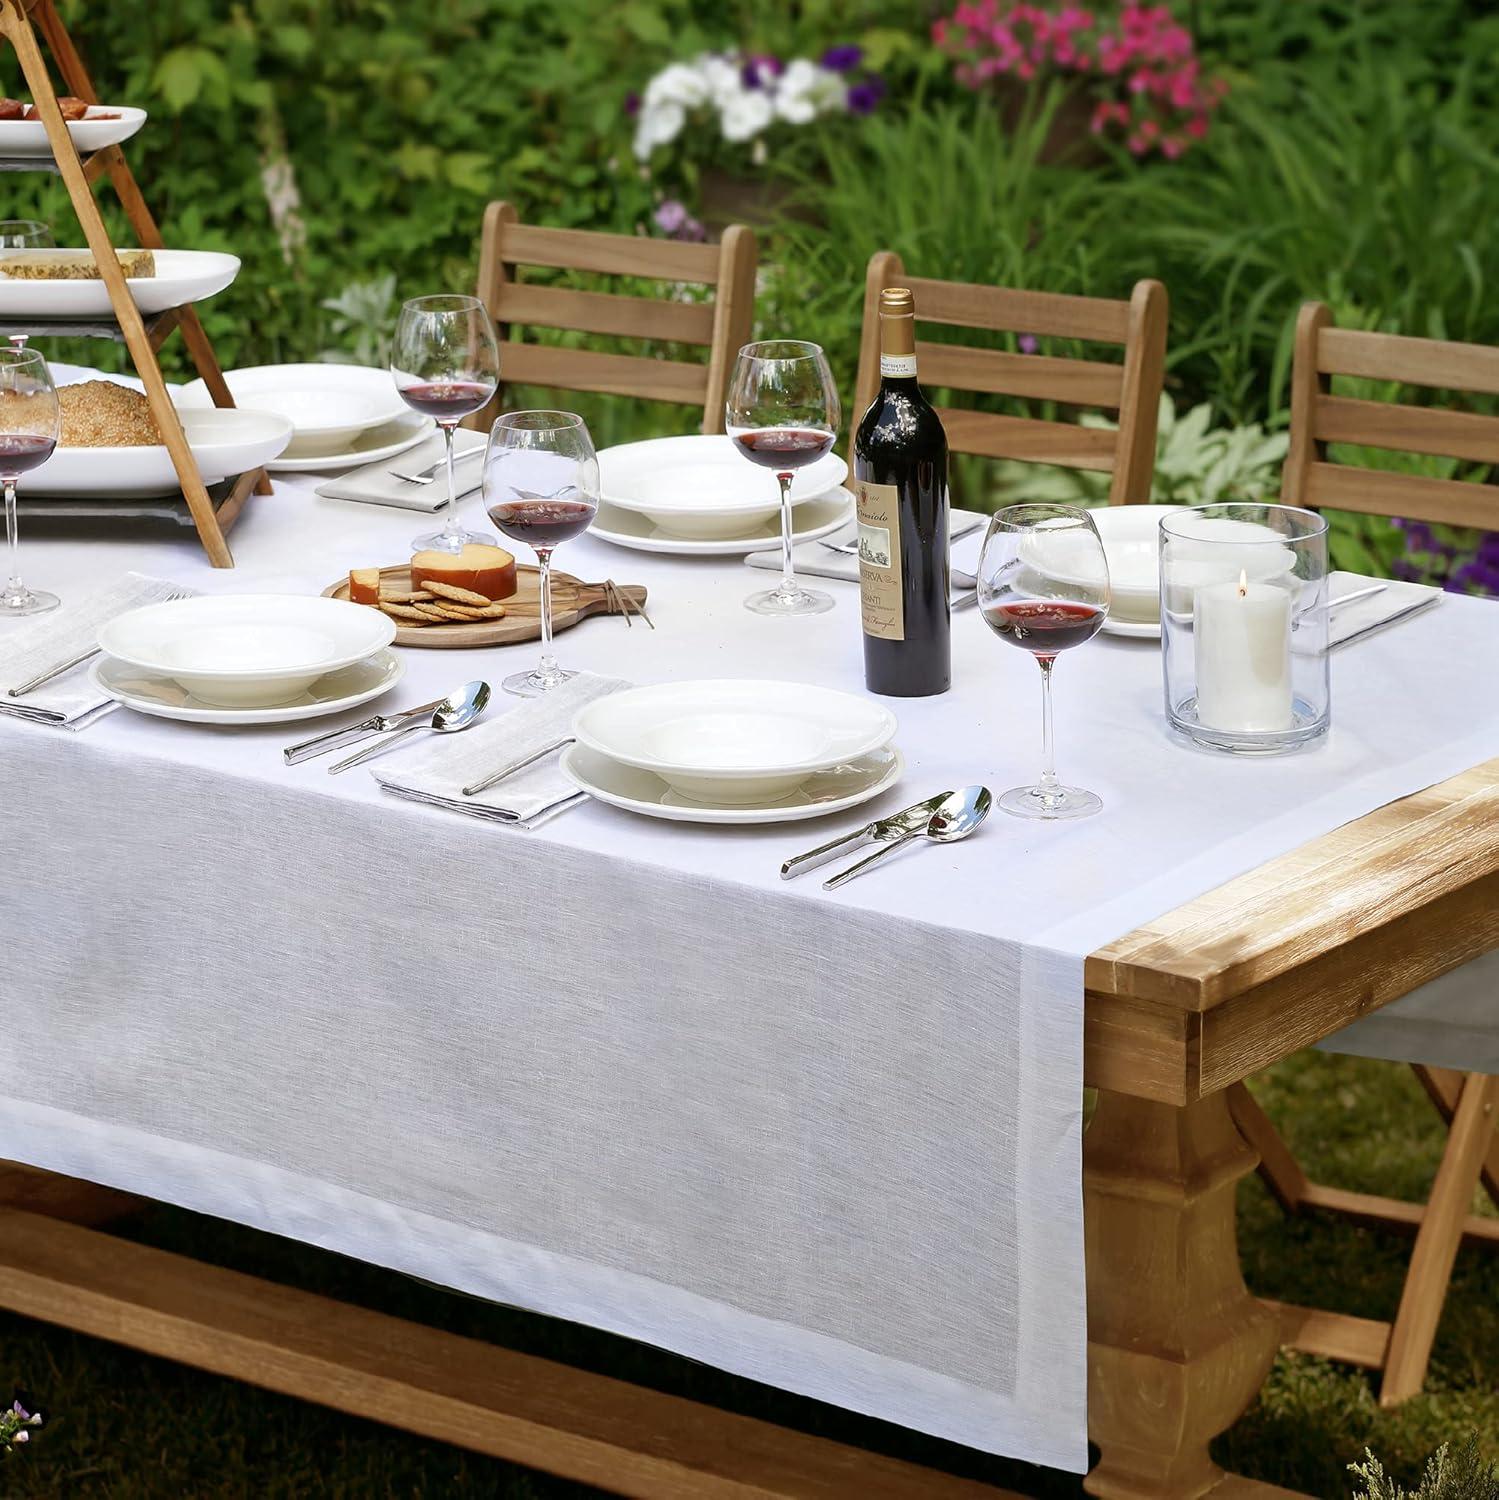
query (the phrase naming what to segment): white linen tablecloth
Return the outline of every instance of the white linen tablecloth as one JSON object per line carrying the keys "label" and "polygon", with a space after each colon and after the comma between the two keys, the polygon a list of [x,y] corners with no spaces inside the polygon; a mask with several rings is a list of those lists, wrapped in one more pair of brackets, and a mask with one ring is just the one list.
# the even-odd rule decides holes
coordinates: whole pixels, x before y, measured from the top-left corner
{"label": "white linen tablecloth", "polygon": [[[1499,680],[1499,614],[1492,603],[1455,599],[1335,658],[1333,741],[1313,754],[1256,763],[1193,752],[1167,739],[1155,645],[1103,637],[1060,662],[1056,687],[1061,772],[1104,796],[1102,816],[1052,827],[996,816],[966,845],[916,850],[836,893],[776,877],[780,859],[935,790],[983,780],[997,792],[1035,773],[1038,752],[1039,674],[970,613],[955,618],[954,691],[937,699],[895,701],[907,778],[870,809],[807,825],[723,830],[639,819],[590,803],[530,833],[390,798],[369,775],[281,764],[280,749],[310,729],[202,729],[116,712],[78,736],[0,722],[0,855],[11,869],[3,943],[7,1051],[0,1058],[0,1154],[221,1215],[499,1299],[650,1341],[741,1374],[986,1449],[1078,1471],[1086,1465],[1084,1280],[1079,1189],[1083,956],[1147,918],[1377,806],[1499,753],[1499,700],[1474,685]],[[586,536],[560,550],[559,567],[585,578],[647,583],[656,631],[597,618],[558,638],[561,661],[640,682],[701,676],[783,677],[861,688],[857,588],[838,583],[833,613],[786,623],[741,608],[756,579],[735,559],[696,562],[617,550]],[[75,600],[131,567],[217,591],[321,589],[351,567],[403,559],[414,517],[322,498],[297,479],[253,499],[232,538],[239,569],[213,573],[191,541],[24,537],[26,576]],[[412,651],[396,706],[526,661],[526,646],[486,652]]]}

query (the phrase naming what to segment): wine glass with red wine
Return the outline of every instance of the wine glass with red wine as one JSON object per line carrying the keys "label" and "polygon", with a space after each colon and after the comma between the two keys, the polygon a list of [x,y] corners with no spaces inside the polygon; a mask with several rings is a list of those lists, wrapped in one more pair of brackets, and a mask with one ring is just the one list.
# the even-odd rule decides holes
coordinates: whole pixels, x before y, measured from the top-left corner
{"label": "wine glass with red wine", "polygon": [[1001,796],[998,805],[1016,816],[1049,819],[1077,818],[1099,811],[1102,799],[1090,791],[1060,784],[1054,770],[1051,682],[1055,656],[1092,638],[1106,621],[1110,603],[1109,573],[1102,541],[1086,509],[1033,502],[1009,507],[993,516],[980,555],[977,592],[983,618],[1000,639],[1032,653],[1042,672],[1044,769],[1037,784],[1013,789]]}
{"label": "wine glass with red wine", "polygon": [[60,405],[48,365],[42,355],[31,349],[0,349],[0,483],[3,487],[9,557],[8,581],[0,592],[0,618],[27,616],[55,609],[60,601],[56,595],[27,588],[20,577],[17,508],[17,485],[20,475],[40,466],[51,457],[60,436],[61,418]]}
{"label": "wine glass with red wine", "polygon": [[444,433],[448,495],[446,515],[442,530],[416,538],[414,548],[460,552],[467,543],[493,543],[493,535],[467,531],[459,522],[453,455],[453,434],[461,420],[488,405],[498,386],[499,352],[494,326],[482,302],[474,296],[438,295],[409,300],[403,305],[393,341],[389,365],[399,393],[413,410],[434,418]]}
{"label": "wine glass with red wine", "polygon": [[600,491],[600,473],[594,446],[583,418],[572,412],[534,410],[503,414],[492,427],[484,459],[483,494],[489,516],[503,536],[530,546],[537,556],[540,574],[541,616],[541,654],[537,668],[506,677],[501,684],[506,691],[525,697],[542,696],[577,674],[560,668],[552,653],[551,555],[555,546],[588,530],[597,510]]}
{"label": "wine glass with red wine", "polygon": [[774,472],[780,488],[783,578],[775,588],[754,593],[745,599],[746,608],[765,615],[794,616],[830,611],[835,601],[829,594],[803,587],[795,577],[793,558],[793,511],[788,491],[796,470],[816,462],[832,449],[840,420],[840,407],[831,372],[821,346],[804,341],[772,340],[748,344],[740,350],[728,387],[725,408],[726,431],[743,457]]}

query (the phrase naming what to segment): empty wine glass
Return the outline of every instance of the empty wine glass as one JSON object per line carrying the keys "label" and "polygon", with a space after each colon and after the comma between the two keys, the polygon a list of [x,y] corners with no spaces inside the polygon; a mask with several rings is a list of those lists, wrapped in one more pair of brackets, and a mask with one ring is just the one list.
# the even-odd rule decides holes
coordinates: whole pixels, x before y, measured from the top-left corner
{"label": "empty wine glass", "polygon": [[559,668],[552,653],[551,553],[558,544],[586,531],[598,507],[600,487],[599,467],[592,439],[583,418],[572,412],[535,410],[503,414],[492,426],[484,460],[483,495],[490,518],[505,537],[527,544],[536,554],[540,572],[541,616],[541,652],[538,667],[506,677],[501,684],[507,692],[529,697],[548,692],[576,674]]}
{"label": "empty wine glass", "polygon": [[793,511],[788,491],[796,470],[816,462],[831,450],[840,421],[840,407],[834,382],[823,349],[814,343],[792,340],[773,340],[747,344],[739,352],[726,395],[725,427],[741,454],[754,463],[773,470],[780,487],[783,578],[775,588],[751,594],[744,603],[752,612],[791,617],[824,612],[832,608],[835,600],[825,592],[805,588],[796,580],[793,561]]}
{"label": "empty wine glass", "polygon": [[498,386],[499,352],[494,326],[482,302],[474,296],[438,295],[409,300],[403,304],[392,344],[390,367],[398,392],[411,408],[435,419],[444,433],[448,497],[444,524],[438,532],[417,537],[414,548],[460,552],[467,543],[493,543],[494,536],[468,531],[459,523],[453,452],[454,431],[463,418],[482,409],[493,397]]}
{"label": "empty wine glass", "polygon": [[61,414],[57,393],[47,363],[41,354],[30,349],[0,349],[0,483],[3,487],[9,559],[8,580],[0,594],[0,618],[26,616],[45,612],[59,606],[58,596],[26,588],[20,576],[16,485],[20,475],[45,463],[51,457],[60,436]]}
{"label": "empty wine glass", "polygon": [[1061,505],[1035,503],[1010,506],[993,516],[980,554],[977,589],[979,606],[988,625],[1003,640],[1032,652],[1041,670],[1043,701],[1043,771],[1036,784],[1006,791],[998,805],[1016,816],[1049,819],[1076,818],[1099,811],[1102,800],[1091,791],[1062,785],[1055,774],[1051,693],[1052,672],[1057,653],[1088,641],[1104,624],[1110,605],[1109,573],[1102,541],[1087,510]]}
{"label": "empty wine glass", "polygon": [[27,219],[0,219],[0,250],[19,250],[53,247],[54,241],[50,226],[42,221]]}

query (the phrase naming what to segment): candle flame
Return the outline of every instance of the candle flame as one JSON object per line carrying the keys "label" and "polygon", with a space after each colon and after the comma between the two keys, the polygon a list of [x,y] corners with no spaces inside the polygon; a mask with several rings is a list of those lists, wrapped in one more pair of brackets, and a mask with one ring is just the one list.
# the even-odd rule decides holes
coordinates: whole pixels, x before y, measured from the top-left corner
{"label": "candle flame", "polygon": [[1238,592],[1241,598],[1247,596],[1247,570],[1242,568],[1238,588]]}

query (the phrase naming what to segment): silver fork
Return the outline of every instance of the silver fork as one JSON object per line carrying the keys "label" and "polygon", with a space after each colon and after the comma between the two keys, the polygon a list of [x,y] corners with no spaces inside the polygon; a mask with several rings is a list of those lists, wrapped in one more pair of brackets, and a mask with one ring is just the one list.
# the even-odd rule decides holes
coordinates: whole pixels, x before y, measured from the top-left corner
{"label": "silver fork", "polygon": [[[19,686],[7,689],[7,697],[18,699],[34,691],[48,682],[99,655],[101,650],[97,644],[51,666]],[[192,596],[192,590],[176,590],[157,602],[174,602]]]}

